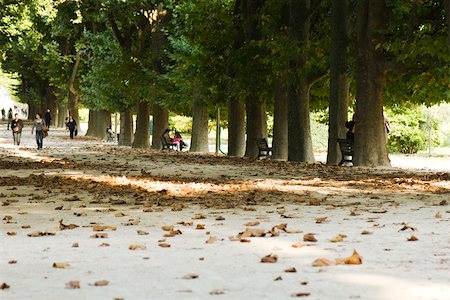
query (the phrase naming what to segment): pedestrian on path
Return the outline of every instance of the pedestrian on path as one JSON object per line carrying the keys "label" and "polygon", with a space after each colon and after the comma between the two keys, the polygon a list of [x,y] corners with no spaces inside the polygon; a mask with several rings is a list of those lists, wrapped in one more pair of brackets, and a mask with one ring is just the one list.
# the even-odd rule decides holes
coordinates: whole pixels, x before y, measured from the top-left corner
{"label": "pedestrian on path", "polygon": [[72,116],[70,116],[68,123],[67,121],[67,126],[69,130],[70,134],[70,139],[73,139],[77,134],[76,135],[77,129],[77,124],[75,120],[74,120]]}
{"label": "pedestrian on path", "polygon": [[13,119],[11,123],[11,127],[13,134],[13,139],[14,145],[20,146],[18,145],[20,145],[22,129],[23,129],[23,122],[19,117],[18,113],[16,113],[15,116],[14,121]]}
{"label": "pedestrian on path", "polygon": [[2,108],[1,111],[2,116],[2,120],[3,122],[6,118],[6,112],[4,108]]}
{"label": "pedestrian on path", "polygon": [[47,110],[44,116],[45,122],[47,127],[50,128],[51,123],[52,119],[50,111],[50,109],[47,109]]}
{"label": "pedestrian on path", "polygon": [[8,116],[6,117],[8,117],[7,130],[11,129],[10,128],[11,123],[13,119],[13,112],[11,107],[8,112]]}
{"label": "pedestrian on path", "polygon": [[45,126],[45,122],[42,118],[41,114],[40,113],[36,113],[36,117],[34,121],[33,122],[32,131],[31,129],[31,134],[33,134],[34,129],[36,129],[35,134],[36,132],[36,140],[39,152],[42,150],[43,146],[43,142],[44,134],[43,130]]}

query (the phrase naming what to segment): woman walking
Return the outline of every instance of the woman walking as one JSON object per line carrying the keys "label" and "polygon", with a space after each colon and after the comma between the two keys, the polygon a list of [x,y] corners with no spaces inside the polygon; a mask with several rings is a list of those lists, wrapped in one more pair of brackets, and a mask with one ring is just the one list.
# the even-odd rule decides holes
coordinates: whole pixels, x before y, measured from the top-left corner
{"label": "woman walking", "polygon": [[36,117],[33,123],[33,124],[31,132],[32,135],[35,128],[36,132],[35,130],[36,136],[36,140],[39,152],[42,150],[43,146],[43,141],[44,135],[43,131],[45,124],[45,122],[42,118],[42,117],[40,113],[36,113]]}
{"label": "woman walking", "polygon": [[74,134],[77,130],[77,124],[75,120],[74,120],[72,116],[70,116],[68,123],[67,121],[67,126],[70,132],[70,139],[72,139],[74,138]]}

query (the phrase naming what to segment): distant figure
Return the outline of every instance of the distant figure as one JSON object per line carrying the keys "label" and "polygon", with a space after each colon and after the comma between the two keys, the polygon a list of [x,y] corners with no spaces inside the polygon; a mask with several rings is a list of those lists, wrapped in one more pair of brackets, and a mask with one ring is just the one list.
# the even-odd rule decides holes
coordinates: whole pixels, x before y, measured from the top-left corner
{"label": "distant figure", "polygon": [[70,139],[73,139],[74,137],[74,135],[77,130],[77,124],[75,120],[74,120],[72,116],[70,116],[68,123],[67,121],[67,126],[69,130],[70,134]]}
{"label": "distant figure", "polygon": [[46,125],[49,129],[51,124],[52,119],[50,111],[50,109],[47,109],[46,113],[45,113],[44,117],[46,124]]}
{"label": "distant figure", "polygon": [[13,134],[13,139],[14,145],[20,146],[18,145],[20,145],[22,129],[23,129],[23,122],[19,117],[18,113],[16,113],[15,116],[14,121],[13,119],[11,123],[11,127]]}
{"label": "distant figure", "polygon": [[346,139],[353,140],[354,140],[355,125],[355,121],[353,120],[351,121],[347,121],[345,124],[345,125],[348,130],[346,134]]}
{"label": "distant figure", "polygon": [[3,122],[6,118],[6,112],[4,108],[2,108],[1,112],[2,116],[2,117]]}
{"label": "distant figure", "polygon": [[172,138],[171,136],[170,138],[170,129],[165,129],[164,133],[163,131],[162,137],[167,143],[171,143],[176,145],[177,149],[177,151],[181,151],[180,142],[181,139],[176,137]]}
{"label": "distant figure", "polygon": [[36,117],[34,121],[33,122],[32,131],[31,129],[31,134],[33,134],[34,129],[36,129],[35,134],[36,132],[36,140],[38,148],[38,152],[42,151],[43,145],[43,140],[44,136],[43,129],[45,125],[45,122],[42,118],[40,113],[36,113]]}
{"label": "distant figure", "polygon": [[13,112],[11,107],[8,112],[8,119],[7,130],[11,129],[10,128],[11,123],[13,119]]}
{"label": "distant figure", "polygon": [[185,147],[186,149],[188,145],[184,142],[180,133],[181,132],[175,131],[175,135],[174,139],[179,139],[180,145],[180,151],[182,151]]}

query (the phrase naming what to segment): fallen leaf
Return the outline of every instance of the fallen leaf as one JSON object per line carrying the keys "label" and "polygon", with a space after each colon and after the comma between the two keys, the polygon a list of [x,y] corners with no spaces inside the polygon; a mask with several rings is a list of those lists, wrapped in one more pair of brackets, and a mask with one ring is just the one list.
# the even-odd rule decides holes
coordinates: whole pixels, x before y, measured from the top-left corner
{"label": "fallen leaf", "polygon": [[209,238],[205,243],[210,244],[211,244],[217,241],[217,238],[212,236],[210,237]]}
{"label": "fallen leaf", "polygon": [[303,241],[308,242],[317,242],[317,240],[314,234],[310,233],[306,234],[305,234],[303,238]]}
{"label": "fallen leaf", "polygon": [[404,223],[403,222],[403,227],[398,231],[403,231],[408,230],[408,229],[412,231],[416,231],[417,229],[414,227],[412,227]]}
{"label": "fallen leaf", "polygon": [[252,241],[249,239],[241,238],[239,241],[242,243],[249,243]]}
{"label": "fallen leaf", "polygon": [[55,262],[54,264],[53,262],[53,268],[61,269],[65,269],[70,267],[70,264],[66,263],[59,262]]}
{"label": "fallen leaf", "polygon": [[265,255],[262,259],[261,257],[261,263],[276,263],[278,259],[277,255],[273,255],[271,254],[266,256]]}
{"label": "fallen leaf", "polygon": [[246,228],[246,230],[245,231],[238,234],[239,237],[244,237],[242,238],[249,237],[262,237],[266,235],[265,231],[261,229]]}
{"label": "fallen leaf", "polygon": [[291,297],[305,297],[310,296],[311,293],[307,292],[297,292],[299,293],[295,293],[291,294]]}
{"label": "fallen leaf", "polygon": [[163,248],[167,248],[171,247],[171,245],[166,243],[159,243],[158,245]]}
{"label": "fallen leaf", "polygon": [[20,227],[23,229],[27,229],[31,228],[31,225],[27,224],[23,225]]}
{"label": "fallen leaf", "polygon": [[293,248],[299,248],[303,247],[303,245],[299,243],[295,243],[290,246]]}
{"label": "fallen leaf", "polygon": [[320,224],[327,222],[328,217],[317,217],[319,218],[315,218],[315,223]]}
{"label": "fallen leaf", "polygon": [[406,239],[408,240],[406,241],[418,241],[419,240],[416,236],[412,235]]}
{"label": "fallen leaf", "polygon": [[66,283],[66,288],[71,289],[80,289],[80,281],[70,281]]}
{"label": "fallen leaf", "polygon": [[337,235],[335,238],[334,238],[329,241],[335,243],[342,242],[345,240],[343,239],[347,237],[347,236],[342,234]]}
{"label": "fallen leaf", "polygon": [[357,265],[362,264],[362,258],[358,253],[356,250],[354,250],[352,256],[346,258],[340,259],[341,258],[336,259],[336,263],[340,264],[344,264]]}
{"label": "fallen leaf", "polygon": [[109,281],[107,280],[99,280],[101,281],[96,281],[94,284],[94,286],[105,286],[109,285]]}
{"label": "fallen leaf", "polygon": [[150,233],[142,230],[137,230],[137,234],[140,235],[147,235]]}
{"label": "fallen leaf", "polygon": [[130,250],[144,250],[148,248],[144,245],[140,245],[134,244],[132,245],[131,245],[127,248]]}
{"label": "fallen leaf", "polygon": [[279,281],[283,280],[282,277],[283,276],[276,276],[278,277],[274,278],[274,281]]}
{"label": "fallen leaf", "polygon": [[79,247],[79,244],[78,243],[74,243],[73,242],[72,247],[75,248]]}
{"label": "fallen leaf", "polygon": [[114,226],[100,225],[95,225],[97,226],[93,226],[93,231],[108,231],[106,230],[112,231],[116,231],[117,229],[118,228]]}
{"label": "fallen leaf", "polygon": [[192,219],[196,220],[197,219],[206,219],[206,216],[202,214],[197,214],[193,216]]}
{"label": "fallen leaf", "polygon": [[213,295],[221,295],[225,294],[225,292],[221,290],[213,290],[208,294]]}
{"label": "fallen leaf", "polygon": [[50,236],[54,236],[55,234],[56,233],[49,232],[33,231],[35,232],[28,233],[27,236],[31,237],[35,237]]}
{"label": "fallen leaf", "polygon": [[173,230],[168,233],[163,235],[165,236],[163,237],[173,237],[177,235],[181,235],[183,233],[179,230]]}
{"label": "fallen leaf", "polygon": [[0,284],[0,288],[1,290],[8,289],[11,287],[6,283],[4,282]]}
{"label": "fallen leaf", "polygon": [[117,218],[122,217],[123,217],[127,215],[121,212],[118,213],[117,214],[116,212],[115,217],[119,217]]}
{"label": "fallen leaf", "polygon": [[369,235],[373,233],[367,230],[364,230],[360,233],[363,235]]}
{"label": "fallen leaf", "polygon": [[13,236],[17,235],[17,232],[7,232],[8,237],[9,236]]}
{"label": "fallen leaf", "polygon": [[313,261],[312,266],[317,267],[325,266],[329,266],[336,265],[336,263],[335,261],[323,258],[321,258]]}
{"label": "fallen leaf", "polygon": [[8,264],[16,264],[17,262],[17,260],[12,260],[8,261]]}
{"label": "fallen leaf", "polygon": [[217,216],[215,220],[218,221],[223,221],[226,219],[222,216],[218,216],[218,218]]}
{"label": "fallen leaf", "polygon": [[92,235],[91,234],[90,238],[108,238],[108,234],[106,233],[96,233]]}
{"label": "fallen leaf", "polygon": [[99,244],[98,247],[108,247],[111,245],[108,243],[102,242],[104,243]]}
{"label": "fallen leaf", "polygon": [[297,271],[295,267],[290,267],[292,268],[285,269],[284,272],[289,273],[296,273]]}
{"label": "fallen leaf", "polygon": [[436,212],[435,218],[442,218],[442,215],[438,212],[437,214]]}
{"label": "fallen leaf", "polygon": [[184,279],[196,279],[200,276],[194,273],[190,273],[185,275],[181,278]]}
{"label": "fallen leaf", "polygon": [[184,226],[192,226],[193,224],[193,222],[191,221],[185,222],[187,221],[183,221],[181,222],[177,222],[177,224]]}
{"label": "fallen leaf", "polygon": [[122,225],[127,226],[134,226],[139,224],[140,222],[140,220],[136,219],[129,219],[129,221],[127,222],[122,223]]}
{"label": "fallen leaf", "polygon": [[163,226],[161,227],[163,231],[173,231],[174,230],[174,226],[172,225],[168,226]]}
{"label": "fallen leaf", "polygon": [[251,221],[253,222],[248,222],[243,225],[245,226],[249,226],[249,227],[253,226],[257,226],[261,223],[257,221]]}
{"label": "fallen leaf", "polygon": [[60,230],[71,230],[76,228],[80,226],[79,225],[73,224],[68,224],[70,225],[63,224],[63,220],[62,218],[59,222],[59,226]]}
{"label": "fallen leaf", "polygon": [[205,224],[197,224],[196,227],[197,230],[201,230],[205,229]]}

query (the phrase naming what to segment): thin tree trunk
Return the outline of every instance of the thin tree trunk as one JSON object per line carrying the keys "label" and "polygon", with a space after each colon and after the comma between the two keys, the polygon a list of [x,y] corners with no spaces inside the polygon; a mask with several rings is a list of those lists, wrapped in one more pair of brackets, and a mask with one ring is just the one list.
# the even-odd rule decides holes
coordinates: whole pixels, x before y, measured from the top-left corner
{"label": "thin tree trunk", "polygon": [[209,117],[208,108],[203,99],[204,95],[201,85],[198,83],[194,83],[193,91],[192,108],[193,123],[192,128],[192,136],[190,148],[190,152],[196,152],[207,153],[209,152],[208,131],[208,123]]}
{"label": "thin tree trunk", "polygon": [[136,129],[134,140],[132,144],[132,148],[140,148],[145,149],[150,147],[149,122],[149,103],[143,100],[138,101],[138,109]]}
{"label": "thin tree trunk", "polygon": [[81,60],[81,57],[79,52],[77,51],[74,64],[73,66],[71,75],[68,84],[68,107],[69,113],[73,118],[76,122],[78,125],[79,123],[78,103],[79,101],[79,93],[76,87],[75,83],[77,74]]}
{"label": "thin tree trunk", "polygon": [[284,76],[277,79],[275,86],[274,116],[273,139],[273,153],[272,158],[278,160],[284,160],[284,161],[288,159],[288,92],[286,82]]}
{"label": "thin tree trunk", "polygon": [[357,57],[356,64],[357,96],[355,122],[355,154],[353,160],[354,164],[360,166],[389,166],[390,162],[388,156],[385,135],[383,112],[383,98],[386,80],[384,63],[385,59],[382,48],[376,46],[383,43],[383,35],[381,33],[387,24],[386,16],[389,14],[384,0],[373,1],[365,0],[361,0],[358,4],[357,35]]}
{"label": "thin tree trunk", "polygon": [[256,99],[248,97],[246,105],[247,123],[247,136],[245,157],[256,158],[258,154],[258,149],[256,141],[257,138],[267,138],[267,117],[266,113],[265,106]]}
{"label": "thin tree trunk", "polygon": [[307,63],[307,44],[309,39],[310,23],[310,0],[290,0],[290,24],[291,36],[302,48],[302,55],[290,61],[290,70],[301,73],[296,75],[289,87],[288,100],[288,160],[293,161],[312,163],[315,162],[310,129],[309,93],[310,85],[308,81],[308,77],[306,65]]}
{"label": "thin tree trunk", "polygon": [[65,122],[67,115],[67,106],[64,102],[60,100],[57,107],[58,112],[57,113],[57,124],[58,128],[65,128]]}
{"label": "thin tree trunk", "polygon": [[349,0],[333,0],[332,9],[332,21],[330,61],[330,76],[329,121],[329,132],[327,158],[327,164],[333,165],[337,165],[341,158],[341,154],[337,140],[339,138],[345,138],[346,131],[345,122],[347,121],[349,92],[348,67],[348,38],[349,16]]}
{"label": "thin tree trunk", "polygon": [[245,104],[240,99],[236,98],[231,98],[228,103],[228,155],[240,157],[244,156],[245,152],[245,146],[246,142],[245,137]]}
{"label": "thin tree trunk", "polygon": [[131,110],[128,110],[120,113],[120,135],[119,142],[118,144],[122,146],[130,146],[132,145],[133,135],[133,122]]}
{"label": "thin tree trunk", "polygon": [[153,126],[152,145],[152,149],[154,149],[158,150],[162,149],[161,138],[160,138],[162,135],[165,129],[169,128],[169,115],[168,111],[157,104],[153,104]]}

